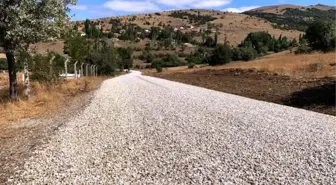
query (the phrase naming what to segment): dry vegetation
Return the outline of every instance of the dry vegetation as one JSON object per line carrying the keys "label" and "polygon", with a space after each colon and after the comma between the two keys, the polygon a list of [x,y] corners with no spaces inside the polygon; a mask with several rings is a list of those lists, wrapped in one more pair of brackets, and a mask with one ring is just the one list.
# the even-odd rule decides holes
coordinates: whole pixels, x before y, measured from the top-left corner
{"label": "dry vegetation", "polygon": [[[35,118],[33,117],[48,115],[58,110],[62,104],[66,104],[70,98],[72,98],[77,95],[97,89],[106,77],[92,77],[88,78],[82,78],[73,80],[61,81],[56,84],[45,84],[37,82],[31,82],[32,93],[32,97],[28,100],[24,98],[23,89],[22,85],[20,85],[19,92],[21,98],[17,101],[11,101],[8,97],[8,84],[0,90],[0,111],[1,117],[0,124],[11,122],[26,118]],[[8,81],[4,82],[5,78],[3,76],[0,81],[3,84]]]}
{"label": "dry vegetation", "polygon": [[279,14],[283,14],[285,9],[289,8],[294,9],[299,9],[304,10],[310,8],[315,8],[321,10],[328,11],[330,9],[335,9],[335,7],[333,6],[325,6],[317,5],[305,6],[301,6],[289,4],[284,4],[284,5],[266,6],[258,8],[249,11],[254,11],[268,13]]}

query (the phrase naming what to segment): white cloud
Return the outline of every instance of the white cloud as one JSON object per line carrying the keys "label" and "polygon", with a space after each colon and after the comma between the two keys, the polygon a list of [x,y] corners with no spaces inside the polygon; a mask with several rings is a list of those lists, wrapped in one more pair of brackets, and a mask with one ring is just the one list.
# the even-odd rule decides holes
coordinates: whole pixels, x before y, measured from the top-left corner
{"label": "white cloud", "polygon": [[89,8],[85,5],[69,5],[68,7],[73,10],[86,10]]}
{"label": "white cloud", "polygon": [[232,8],[228,8],[222,11],[224,11],[238,13],[240,13],[253,9],[261,7],[259,6],[245,6],[247,7]]}
{"label": "white cloud", "polygon": [[180,8],[192,7],[197,8],[203,8],[218,7],[226,5],[231,3],[231,0],[152,0],[155,2],[159,4],[160,4],[173,7]]}
{"label": "white cloud", "polygon": [[191,5],[200,1],[201,0],[154,0],[156,3],[168,6],[177,7],[181,7]]}
{"label": "white cloud", "polygon": [[113,0],[105,3],[104,2],[104,7],[107,8],[118,11],[131,12],[138,12],[153,11],[157,11],[161,9],[155,4],[149,1],[132,1],[128,0],[124,1],[120,0]]}
{"label": "white cloud", "polygon": [[210,0],[204,1],[205,0],[201,1],[200,1],[193,5],[193,7],[198,8],[205,8],[218,7],[226,5],[231,3],[231,0]]}

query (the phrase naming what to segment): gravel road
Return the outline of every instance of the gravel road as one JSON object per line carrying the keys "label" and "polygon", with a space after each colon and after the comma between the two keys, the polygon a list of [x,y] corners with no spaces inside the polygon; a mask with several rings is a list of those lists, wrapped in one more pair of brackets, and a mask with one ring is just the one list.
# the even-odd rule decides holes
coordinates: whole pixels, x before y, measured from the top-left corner
{"label": "gravel road", "polygon": [[246,98],[142,75],[138,71],[133,73],[105,81],[95,93],[91,103],[82,113],[75,115],[51,138],[50,142],[40,147],[25,163],[24,168],[13,175],[7,184],[161,184],[224,184],[228,185],[263,184],[336,184],[336,117],[321,114]]}

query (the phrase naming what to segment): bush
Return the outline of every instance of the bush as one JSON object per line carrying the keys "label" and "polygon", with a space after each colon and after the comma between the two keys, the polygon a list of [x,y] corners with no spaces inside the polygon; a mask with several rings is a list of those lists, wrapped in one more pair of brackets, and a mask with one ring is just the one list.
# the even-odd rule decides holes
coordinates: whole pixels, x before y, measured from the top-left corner
{"label": "bush", "polygon": [[188,66],[189,69],[191,69],[195,67],[195,63],[189,63]]}
{"label": "bush", "polygon": [[246,61],[253,60],[257,57],[257,53],[256,50],[255,50],[252,48],[241,48],[240,47],[241,51],[242,60]]}
{"label": "bush", "polygon": [[0,61],[0,70],[7,70],[8,68],[8,64],[7,59],[3,58],[1,58]]}
{"label": "bush", "polygon": [[303,40],[302,40],[299,46],[295,52],[295,54],[304,54],[311,53],[312,51],[312,50],[308,45],[307,41]]}
{"label": "bush", "polygon": [[161,73],[163,70],[160,62],[159,62],[155,64],[155,68],[158,73]]}
{"label": "bush", "polygon": [[[36,81],[45,82],[54,82],[58,80],[59,80],[59,73],[62,68],[63,70],[63,64],[65,60],[64,57],[54,53],[49,53],[48,55],[44,55],[38,54],[29,59],[30,60],[34,61],[32,66],[31,67],[31,73],[32,71],[31,79]],[[52,57],[52,55],[56,56],[51,65],[50,64],[50,60]]]}
{"label": "bush", "polygon": [[175,67],[183,65],[183,64],[176,55],[168,54],[170,55],[168,55],[161,59],[157,60],[156,60],[152,63],[152,67],[155,67],[155,69],[157,65],[160,65],[162,67]]}
{"label": "bush", "polygon": [[230,46],[228,44],[224,44],[224,45],[219,44],[215,49],[210,57],[209,61],[209,65],[213,65],[212,66],[216,65],[220,65],[225,64],[231,62],[232,58],[232,54]]}

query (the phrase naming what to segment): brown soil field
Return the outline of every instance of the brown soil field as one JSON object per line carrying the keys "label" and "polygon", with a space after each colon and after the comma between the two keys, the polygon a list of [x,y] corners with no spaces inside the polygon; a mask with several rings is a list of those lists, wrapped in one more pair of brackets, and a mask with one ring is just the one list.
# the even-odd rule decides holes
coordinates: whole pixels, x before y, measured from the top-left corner
{"label": "brown soil field", "polygon": [[335,92],[336,78],[305,79],[305,80],[292,79],[288,77],[264,72],[249,70],[233,69],[212,70],[208,69],[186,73],[177,72],[175,73],[160,73],[152,74],[153,76],[179,82],[203,87],[232,94],[234,94],[259,100],[296,107],[336,116],[335,99]]}
{"label": "brown soil field", "polygon": [[307,55],[279,55],[271,56],[258,60],[250,62],[235,62],[225,65],[213,67],[208,66],[194,69],[188,69],[185,67],[165,70],[161,73],[150,71],[144,71],[145,74],[174,81],[185,83],[224,92],[234,94],[259,100],[296,107],[336,116],[335,98],[336,74],[336,64],[335,53],[321,54],[317,54]]}

